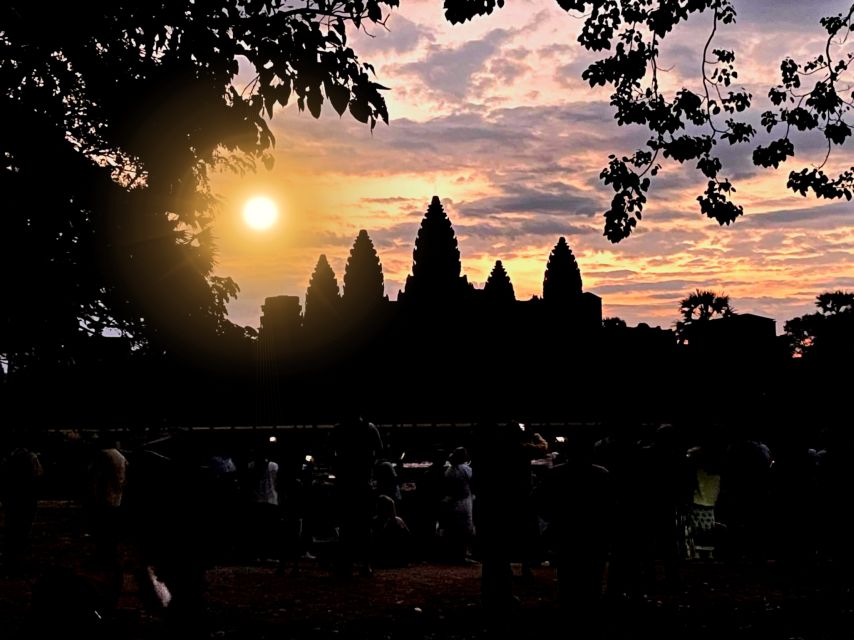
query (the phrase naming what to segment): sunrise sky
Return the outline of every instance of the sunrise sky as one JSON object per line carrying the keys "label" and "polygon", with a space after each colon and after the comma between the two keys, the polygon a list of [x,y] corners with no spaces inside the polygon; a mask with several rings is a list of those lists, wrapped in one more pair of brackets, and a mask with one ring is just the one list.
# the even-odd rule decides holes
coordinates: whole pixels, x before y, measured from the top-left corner
{"label": "sunrise sky", "polygon": [[[854,287],[854,203],[803,198],[784,189],[788,171],[820,163],[825,151],[822,134],[795,138],[796,158],[776,172],[757,168],[749,160],[753,145],[718,149],[746,214],[729,228],[701,216],[695,199],[706,183],[694,167],[665,163],[637,232],[619,245],[610,244],[602,235],[603,213],[613,194],[597,180],[609,153],[630,154],[645,140],[642,130],[616,126],[605,89],[591,90],[580,75],[593,58],[575,43],[582,21],[561,10],[553,0],[515,0],[491,16],[453,27],[444,20],[440,0],[403,0],[386,25],[370,29],[374,37],[351,32],[351,44],[363,60],[375,64],[378,81],[392,89],[385,93],[392,121],[373,130],[347,115],[340,119],[327,104],[319,121],[291,106],[275,113],[271,125],[276,138],[275,167],[250,176],[218,175],[213,184],[225,202],[215,230],[220,248],[216,274],[233,276],[241,288],[240,297],[229,306],[232,321],[257,327],[264,297],[282,294],[303,296],[318,255],[326,254],[341,284],[345,261],[359,228],[367,229],[381,257],[388,296],[393,300],[410,270],[414,238],[432,194],[439,194],[454,224],[468,280],[481,287],[496,259],[503,260],[520,300],[540,293],[547,256],[559,236],[566,236],[580,264],[585,289],[603,297],[603,315],[668,327],[676,321],[679,300],[695,288],[710,288],[729,295],[736,310],[775,317],[780,332],[786,319],[814,310],[814,296],[825,290]],[[754,94],[753,124],[757,127],[769,87],[779,82],[779,62],[788,54],[802,61],[824,48],[819,18],[848,10],[848,0],[735,0],[739,24],[719,29],[715,47],[735,50],[740,84]],[[701,15],[669,36],[660,61],[664,86],[699,90],[702,44],[711,26],[712,15]],[[244,202],[257,195],[268,195],[280,205],[280,219],[272,229],[261,232],[248,228],[241,215]],[[853,165],[850,145],[832,158],[830,169]]]}

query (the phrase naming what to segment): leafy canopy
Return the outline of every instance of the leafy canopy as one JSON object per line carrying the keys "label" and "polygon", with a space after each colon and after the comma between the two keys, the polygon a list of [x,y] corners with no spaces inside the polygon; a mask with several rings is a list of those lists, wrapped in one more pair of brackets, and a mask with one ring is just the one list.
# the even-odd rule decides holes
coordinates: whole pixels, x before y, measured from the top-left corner
{"label": "leafy canopy", "polygon": [[[324,103],[372,127],[389,117],[371,65],[361,62],[347,42],[347,27],[381,22],[398,0],[120,0],[110,3],[61,3],[48,6],[12,1],[0,6],[0,106],[5,118],[0,144],[0,183],[7,205],[0,221],[0,237],[16,239],[0,256],[2,272],[24,274],[6,294],[16,303],[0,310],[0,355],[40,351],[53,361],[72,351],[82,336],[114,328],[150,347],[153,337],[175,346],[224,331],[226,301],[238,292],[234,282],[210,278],[216,252],[210,226],[218,204],[207,180],[212,168],[253,169],[259,160],[269,165],[274,140],[266,121],[278,107],[293,103],[318,118]],[[237,85],[240,62],[254,75],[248,86]]]}
{"label": "leafy canopy", "polygon": [[784,326],[787,343],[792,355],[806,358],[831,356],[843,361],[852,354],[854,347],[854,292],[838,290],[822,293],[815,298],[818,312],[796,317],[786,321]]}
{"label": "leafy canopy", "polygon": [[[707,188],[697,198],[701,212],[722,225],[734,222],[744,211],[733,199],[736,189],[723,172],[724,167],[716,151],[718,144],[739,145],[750,143],[758,132],[745,118],[754,101],[751,93],[737,85],[736,52],[713,46],[718,29],[734,23],[737,15],[732,0],[556,0],[566,12],[579,12],[584,22],[577,42],[590,51],[609,53],[589,66],[581,75],[591,86],[610,86],[615,119],[619,125],[641,125],[650,133],[644,147],[627,156],[611,155],[599,178],[615,192],[605,214],[604,236],[616,243],[631,235],[642,216],[652,182],[661,170],[660,158],[669,158],[681,164],[691,163],[707,180]],[[827,144],[827,155],[821,166],[789,172],[788,188],[805,196],[810,190],[817,198],[851,198],[854,191],[854,167],[834,176],[823,171],[833,147],[850,144],[851,133],[850,112],[854,104],[850,69],[854,54],[845,48],[853,26],[854,2],[846,12],[819,20],[827,34],[825,50],[802,64],[788,57],[780,65],[781,84],[771,88],[767,94],[774,108],[761,114],[761,125],[769,132],[778,131],[781,136],[753,151],[753,163],[761,167],[778,167],[796,153],[790,137],[792,129],[820,132]],[[659,85],[661,43],[678,25],[703,12],[712,13],[711,29],[697,60],[702,69],[702,89],[696,92],[684,87],[668,95]],[[446,19],[458,24],[504,6],[504,0],[444,0]]]}

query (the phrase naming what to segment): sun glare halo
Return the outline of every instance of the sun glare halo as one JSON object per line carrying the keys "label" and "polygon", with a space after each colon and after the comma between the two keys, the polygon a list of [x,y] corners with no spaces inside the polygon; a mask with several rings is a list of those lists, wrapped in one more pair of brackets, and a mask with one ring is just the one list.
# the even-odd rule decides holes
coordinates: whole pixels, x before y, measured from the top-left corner
{"label": "sun glare halo", "polygon": [[256,230],[265,230],[271,227],[275,223],[278,216],[277,206],[273,200],[264,196],[257,196],[247,201],[244,206],[243,211],[243,217],[248,226]]}

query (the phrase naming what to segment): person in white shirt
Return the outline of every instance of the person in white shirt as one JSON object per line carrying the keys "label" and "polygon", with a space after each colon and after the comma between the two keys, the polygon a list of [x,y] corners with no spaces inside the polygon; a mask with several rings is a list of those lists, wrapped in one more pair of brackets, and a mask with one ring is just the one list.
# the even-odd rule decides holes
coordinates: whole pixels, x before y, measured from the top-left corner
{"label": "person in white shirt", "polygon": [[128,461],[119,450],[117,441],[111,440],[106,442],[96,451],[89,469],[89,503],[91,516],[92,532],[96,546],[95,557],[97,563],[113,567],[118,561],[118,544],[121,525],[121,507],[127,479]]}
{"label": "person in white shirt", "polygon": [[261,562],[267,561],[278,562],[278,545],[280,514],[279,508],[278,481],[279,465],[271,459],[267,451],[259,450],[247,466],[247,475],[252,527],[251,540],[256,561]]}

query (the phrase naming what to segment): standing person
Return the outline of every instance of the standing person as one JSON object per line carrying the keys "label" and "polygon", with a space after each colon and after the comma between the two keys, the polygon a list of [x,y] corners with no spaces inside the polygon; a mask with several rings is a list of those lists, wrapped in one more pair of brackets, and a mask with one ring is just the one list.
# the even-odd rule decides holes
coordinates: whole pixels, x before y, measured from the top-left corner
{"label": "standing person", "polygon": [[692,466],[695,479],[692,502],[688,515],[688,530],[690,535],[687,546],[688,556],[692,559],[711,557],[715,549],[716,522],[715,507],[720,494],[721,478],[719,466],[708,446],[698,446],[688,450],[687,455],[689,462]]}
{"label": "standing person", "polygon": [[540,526],[540,522],[535,503],[534,496],[536,481],[531,465],[533,460],[544,456],[548,450],[548,442],[538,433],[532,433],[523,445],[523,461],[519,464],[524,466],[527,471],[527,483],[525,491],[521,498],[521,511],[518,523],[521,546],[521,564],[522,578],[528,581],[533,581],[533,567],[540,565],[542,560],[542,550]]}
{"label": "standing person", "polygon": [[351,575],[354,563],[362,562],[362,575],[371,575],[370,549],[371,522],[374,510],[372,475],[377,456],[383,449],[382,439],[376,426],[360,417],[338,423],[333,431],[334,447],[334,471],[340,529],[340,551],[336,568],[337,573],[345,577]]}
{"label": "standing person", "polygon": [[474,534],[473,515],[473,501],[471,488],[472,474],[467,450],[463,447],[457,447],[449,457],[449,464],[444,473],[444,488],[440,511],[440,532],[448,558],[451,562],[462,563],[466,562],[469,543]]}
{"label": "standing person", "polygon": [[216,449],[206,462],[206,479],[209,484],[210,502],[217,516],[210,533],[211,539],[211,548],[217,558],[234,559],[238,537],[238,523],[240,508],[240,486],[238,468],[232,457],[224,452]]}
{"label": "standing person", "polygon": [[746,438],[734,441],[727,449],[721,479],[720,512],[726,525],[729,553],[735,553],[736,558],[751,562],[764,563],[767,558],[765,534],[769,515],[772,456],[767,446],[756,439]]}
{"label": "standing person", "polygon": [[542,443],[532,437],[521,423],[512,422],[502,425],[485,425],[481,427],[481,447],[479,455],[474,462],[475,492],[477,496],[477,526],[482,565],[481,594],[484,607],[488,615],[498,620],[514,609],[517,602],[512,593],[512,574],[511,563],[513,555],[521,549],[524,535],[524,515],[528,510],[531,493],[531,460],[543,454]]}
{"label": "standing person", "polygon": [[417,480],[415,497],[417,506],[412,510],[413,526],[413,532],[416,536],[419,552],[422,558],[435,558],[437,554],[438,528],[438,522],[441,516],[442,502],[444,495],[444,476],[447,466],[447,452],[443,450],[438,450],[432,453],[429,466]]}
{"label": "standing person", "polygon": [[165,606],[166,637],[196,637],[205,631],[204,600],[207,570],[212,564],[212,543],[216,541],[211,532],[219,518],[214,512],[214,501],[219,497],[213,488],[208,470],[198,463],[196,448],[189,432],[181,432],[172,437],[171,458],[145,447],[132,453],[130,474],[126,498],[139,557],[140,573],[138,577],[141,593]]}
{"label": "standing person", "polygon": [[593,442],[583,434],[573,434],[565,446],[563,461],[548,472],[542,491],[541,510],[548,522],[548,537],[555,553],[560,604],[568,626],[578,631],[580,637],[593,637],[599,620],[605,570],[615,526],[616,501],[609,470],[593,463]]}
{"label": "standing person", "polygon": [[127,481],[128,461],[120,451],[118,441],[108,438],[95,454],[89,469],[89,495],[92,523],[92,531],[96,544],[95,557],[96,563],[108,567],[114,566],[118,561],[118,541],[120,532],[122,499]]}
{"label": "standing person", "polygon": [[261,447],[247,466],[248,489],[251,506],[252,540],[256,561],[277,561],[279,545],[278,541],[280,516],[278,479],[279,467],[266,450]]}
{"label": "standing person", "polygon": [[2,484],[2,501],[5,512],[5,534],[4,565],[7,570],[15,572],[21,569],[29,549],[30,539],[37,503],[38,488],[43,475],[43,469],[37,454],[22,444],[14,448],[0,464],[0,484]]}
{"label": "standing person", "polygon": [[681,587],[680,567],[684,549],[684,526],[680,519],[686,512],[692,502],[693,490],[696,482],[694,473],[686,458],[686,451],[681,442],[680,434],[673,425],[665,424],[656,429],[651,443],[638,450],[638,476],[635,480],[635,490],[643,499],[643,509],[641,516],[644,520],[638,534],[642,539],[641,560],[641,582],[647,591],[656,583],[656,566],[659,561],[664,565],[666,586],[673,592]]}

